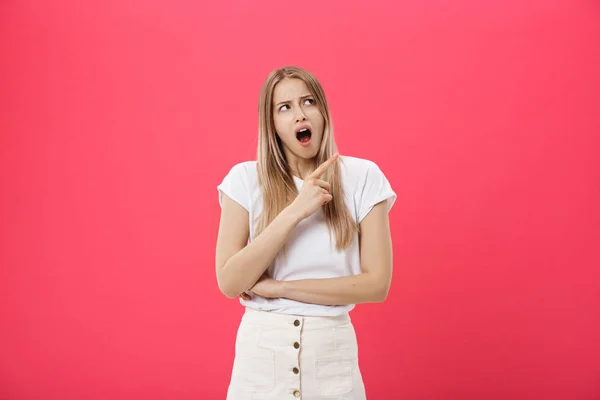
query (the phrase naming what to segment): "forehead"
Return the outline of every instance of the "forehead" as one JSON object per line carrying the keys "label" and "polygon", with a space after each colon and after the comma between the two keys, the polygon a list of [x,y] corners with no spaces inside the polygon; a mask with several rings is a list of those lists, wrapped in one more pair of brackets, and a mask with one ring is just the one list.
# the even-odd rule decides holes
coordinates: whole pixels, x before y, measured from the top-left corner
{"label": "forehead", "polygon": [[290,101],[302,96],[310,95],[311,93],[304,81],[300,79],[296,78],[285,78],[276,85],[274,89],[273,95],[273,99],[275,103],[283,101]]}

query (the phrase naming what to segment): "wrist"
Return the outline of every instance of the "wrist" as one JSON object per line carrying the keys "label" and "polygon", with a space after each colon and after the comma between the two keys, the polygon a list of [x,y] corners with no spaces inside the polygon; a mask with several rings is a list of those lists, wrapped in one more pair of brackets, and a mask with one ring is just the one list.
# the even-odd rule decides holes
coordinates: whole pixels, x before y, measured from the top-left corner
{"label": "wrist", "polygon": [[289,284],[285,281],[279,281],[278,293],[278,297],[281,298],[287,298]]}
{"label": "wrist", "polygon": [[299,212],[294,208],[293,204],[292,204],[288,206],[283,210],[283,214],[295,225],[302,221],[304,219],[300,212]]}

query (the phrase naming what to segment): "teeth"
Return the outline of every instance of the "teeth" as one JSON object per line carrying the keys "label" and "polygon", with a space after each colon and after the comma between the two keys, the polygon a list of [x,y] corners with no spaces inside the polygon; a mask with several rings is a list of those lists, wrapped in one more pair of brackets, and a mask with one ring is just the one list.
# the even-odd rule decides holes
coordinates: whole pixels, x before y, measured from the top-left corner
{"label": "teeth", "polygon": [[304,132],[309,130],[306,128],[304,128],[298,131],[298,133]]}

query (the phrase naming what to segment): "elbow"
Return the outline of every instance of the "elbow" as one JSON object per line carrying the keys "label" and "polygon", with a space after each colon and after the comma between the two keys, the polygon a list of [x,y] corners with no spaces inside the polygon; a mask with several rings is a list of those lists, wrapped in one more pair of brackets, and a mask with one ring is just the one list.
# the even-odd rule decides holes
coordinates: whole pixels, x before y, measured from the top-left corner
{"label": "elbow", "polygon": [[226,298],[230,299],[234,299],[238,297],[245,289],[240,289],[240,285],[232,275],[230,270],[227,269],[226,263],[221,265],[217,264],[216,272],[216,276],[218,287],[221,292]]}
{"label": "elbow", "polygon": [[229,299],[235,299],[238,295],[233,292],[229,291],[224,291],[226,290],[221,289],[221,292]]}
{"label": "elbow", "polygon": [[238,295],[238,293],[236,293],[230,289],[222,286],[223,285],[219,285],[219,288],[222,294],[229,299],[233,299],[237,297]]}
{"label": "elbow", "polygon": [[374,295],[374,297],[373,302],[378,303],[383,303],[387,298],[388,292],[383,290],[378,290]]}
{"label": "elbow", "polygon": [[376,286],[376,288],[374,292],[374,302],[379,303],[383,303],[387,299],[389,292],[390,286],[389,282],[385,282]]}
{"label": "elbow", "polygon": [[389,292],[390,286],[390,280],[386,277],[377,275],[370,273],[363,273],[364,278],[366,287],[365,286],[364,297],[363,302],[374,303],[380,303],[384,302],[387,298]]}
{"label": "elbow", "polygon": [[242,292],[237,292],[232,286],[232,285],[226,283],[224,279],[221,276],[217,275],[217,282],[219,289],[223,295],[229,299],[234,299]]}

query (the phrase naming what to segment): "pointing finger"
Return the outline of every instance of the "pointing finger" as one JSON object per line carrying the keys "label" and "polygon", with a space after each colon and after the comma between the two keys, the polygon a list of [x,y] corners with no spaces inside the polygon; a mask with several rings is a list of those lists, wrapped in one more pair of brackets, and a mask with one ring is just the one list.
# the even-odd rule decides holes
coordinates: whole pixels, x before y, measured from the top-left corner
{"label": "pointing finger", "polygon": [[336,153],[326,161],[319,166],[310,176],[312,177],[310,178],[320,178],[331,165],[336,161],[340,154]]}

